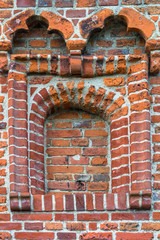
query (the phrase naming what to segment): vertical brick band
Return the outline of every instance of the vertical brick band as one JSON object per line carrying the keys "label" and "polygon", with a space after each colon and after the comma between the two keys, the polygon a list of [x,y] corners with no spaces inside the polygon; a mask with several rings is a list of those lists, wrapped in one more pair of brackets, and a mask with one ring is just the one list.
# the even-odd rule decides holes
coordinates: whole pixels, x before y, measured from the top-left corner
{"label": "vertical brick band", "polygon": [[28,129],[27,120],[27,76],[26,69],[23,64],[17,63],[10,63],[10,68],[8,76],[8,114],[9,136],[9,150],[10,172],[10,192],[29,192],[28,164],[28,134],[27,127]]}
{"label": "vertical brick band", "polygon": [[[141,191],[146,191],[151,192],[151,159],[150,126],[150,100],[148,80],[148,60],[146,56],[143,56],[140,62],[136,62],[132,64],[133,59],[130,59],[131,62],[128,71],[128,98],[131,104],[130,111],[130,155],[131,177],[131,206],[136,207],[140,207],[145,204],[144,199],[141,199],[140,194]],[[146,196],[146,202],[151,201],[150,200]]]}

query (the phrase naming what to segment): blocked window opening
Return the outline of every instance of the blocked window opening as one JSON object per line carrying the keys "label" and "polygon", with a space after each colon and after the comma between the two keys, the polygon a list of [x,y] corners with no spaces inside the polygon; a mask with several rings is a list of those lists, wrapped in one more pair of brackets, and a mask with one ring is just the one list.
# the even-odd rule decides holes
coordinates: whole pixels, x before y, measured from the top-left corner
{"label": "blocked window opening", "polygon": [[107,123],[99,117],[82,111],[69,111],[54,115],[49,117],[46,121],[45,127],[46,143],[46,186],[47,192],[60,191],[68,192],[69,191],[82,191],[93,192],[95,191],[108,192],[110,188],[110,159],[108,147],[108,133],[109,131]]}

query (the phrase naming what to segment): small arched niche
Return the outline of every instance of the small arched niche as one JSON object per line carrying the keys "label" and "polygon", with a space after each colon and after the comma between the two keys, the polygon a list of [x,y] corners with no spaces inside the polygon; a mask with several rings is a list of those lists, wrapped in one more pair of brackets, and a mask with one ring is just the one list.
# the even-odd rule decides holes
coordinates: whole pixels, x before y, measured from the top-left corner
{"label": "small arched niche", "polygon": [[128,32],[127,29],[127,25],[124,19],[120,18],[122,17],[114,16],[116,17],[110,17],[105,21],[105,25],[103,29],[96,29],[92,31],[90,35],[87,43],[85,48],[82,54],[101,55],[105,56],[118,55],[138,54],[142,54],[145,53],[145,41],[144,39],[139,33],[135,32]]}
{"label": "small arched niche", "polygon": [[98,192],[109,192],[111,187],[110,185],[111,169],[111,161],[109,145],[109,124],[97,115],[90,114],[81,110],[69,110],[52,115],[47,118],[45,122],[45,162],[46,174],[45,187],[47,193],[58,192]]}
{"label": "small arched niche", "polygon": [[58,31],[54,31],[48,32],[48,23],[46,19],[40,16],[34,16],[29,18],[26,22],[29,29],[30,30],[26,31],[20,30],[16,32],[14,37],[13,40],[13,54],[62,54],[66,54],[67,52],[66,44],[64,39]]}

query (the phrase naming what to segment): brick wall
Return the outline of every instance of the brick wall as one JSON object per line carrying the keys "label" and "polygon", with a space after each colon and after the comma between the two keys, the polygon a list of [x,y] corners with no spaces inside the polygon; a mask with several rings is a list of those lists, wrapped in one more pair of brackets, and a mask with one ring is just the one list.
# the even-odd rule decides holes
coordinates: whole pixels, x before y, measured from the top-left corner
{"label": "brick wall", "polygon": [[0,0],[0,151],[0,239],[51,239],[56,240],[75,239],[145,240],[160,239],[160,113],[160,4],[159,0],[33,0]]}

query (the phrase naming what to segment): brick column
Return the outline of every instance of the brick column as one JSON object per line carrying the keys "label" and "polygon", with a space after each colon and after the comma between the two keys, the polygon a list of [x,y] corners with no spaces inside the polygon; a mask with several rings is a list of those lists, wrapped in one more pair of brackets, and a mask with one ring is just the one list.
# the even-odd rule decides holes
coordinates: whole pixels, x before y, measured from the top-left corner
{"label": "brick column", "polygon": [[29,192],[28,165],[28,143],[27,120],[27,72],[25,63],[11,62],[8,77],[8,110],[9,132],[9,150],[10,172],[10,192]]}
{"label": "brick column", "polygon": [[148,78],[148,59],[146,55],[143,55],[138,57],[134,56],[130,56],[129,61],[131,64],[128,70],[128,98],[130,102],[130,158],[131,178],[131,182],[130,203],[131,207],[141,207],[145,204],[144,201],[151,201],[148,199],[143,197],[151,193],[151,155],[150,132],[150,100]]}

